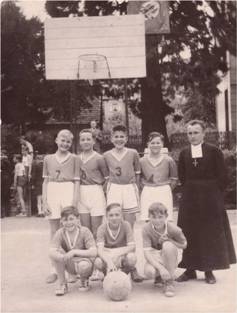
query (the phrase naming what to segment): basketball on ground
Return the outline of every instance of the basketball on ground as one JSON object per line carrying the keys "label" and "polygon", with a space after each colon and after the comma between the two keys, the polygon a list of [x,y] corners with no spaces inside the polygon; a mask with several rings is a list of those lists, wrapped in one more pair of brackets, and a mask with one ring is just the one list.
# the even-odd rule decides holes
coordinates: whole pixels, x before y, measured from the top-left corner
{"label": "basketball on ground", "polygon": [[121,271],[114,271],[107,274],[103,282],[103,288],[105,295],[109,298],[114,301],[122,301],[126,299],[131,291],[132,287],[131,281],[129,276],[128,275]]}

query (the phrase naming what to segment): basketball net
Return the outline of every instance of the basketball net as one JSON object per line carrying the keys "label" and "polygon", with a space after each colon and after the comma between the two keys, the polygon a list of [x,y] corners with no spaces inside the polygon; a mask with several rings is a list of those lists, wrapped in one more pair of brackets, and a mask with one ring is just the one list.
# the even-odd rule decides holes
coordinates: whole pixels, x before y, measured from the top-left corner
{"label": "basketball net", "polygon": [[94,82],[92,79],[89,79],[88,82],[90,86],[93,86]]}
{"label": "basketball net", "polygon": [[79,80],[87,80],[90,86],[93,86],[93,80],[98,79],[106,79],[111,78],[111,75],[109,66],[108,61],[106,56],[98,54],[85,54],[79,56],[78,65],[78,75],[77,75]]}

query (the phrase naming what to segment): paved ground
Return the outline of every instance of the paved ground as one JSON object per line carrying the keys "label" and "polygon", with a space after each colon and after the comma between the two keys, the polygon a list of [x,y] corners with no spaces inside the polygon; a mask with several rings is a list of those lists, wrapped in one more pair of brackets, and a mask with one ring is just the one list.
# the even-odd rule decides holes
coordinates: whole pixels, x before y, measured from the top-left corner
{"label": "paved ground", "polygon": [[[204,282],[202,273],[198,273],[198,280],[184,283],[176,283],[176,296],[173,298],[166,298],[159,289],[153,287],[152,281],[147,280],[141,284],[134,284],[132,293],[130,295],[128,300],[123,302],[113,302],[108,300],[104,297],[101,284],[97,282],[92,284],[92,290],[88,293],[80,293],[77,289],[77,284],[70,285],[70,293],[62,297],[58,297],[54,296],[54,285],[49,285],[45,284],[45,277],[47,276],[49,265],[47,253],[48,245],[48,225],[46,220],[34,217],[28,218],[20,218],[10,217],[1,220],[2,234],[1,262],[2,278],[2,289],[1,312],[65,312],[65,313],[76,312],[159,312],[163,313],[168,312],[182,313],[189,312],[210,312],[220,313],[237,311],[237,298],[236,294],[237,288],[237,265],[232,266],[230,270],[220,271],[215,272],[218,283],[215,285],[209,285]],[[237,248],[237,226],[236,213],[232,211],[229,214],[235,245]],[[137,224],[135,230],[135,235],[138,246],[141,246],[141,226]],[[142,273],[142,255],[138,253],[139,264],[139,268]],[[182,269],[177,269],[177,275],[181,273]]]}

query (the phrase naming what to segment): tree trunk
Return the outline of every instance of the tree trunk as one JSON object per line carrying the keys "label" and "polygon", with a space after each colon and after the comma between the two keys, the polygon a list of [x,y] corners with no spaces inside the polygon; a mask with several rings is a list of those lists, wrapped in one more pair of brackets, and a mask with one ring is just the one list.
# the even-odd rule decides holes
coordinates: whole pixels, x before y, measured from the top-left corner
{"label": "tree trunk", "polygon": [[168,146],[168,140],[165,120],[166,108],[163,102],[162,94],[161,77],[158,52],[157,50],[159,39],[158,35],[146,35],[146,55],[147,77],[142,79],[141,86],[141,93],[142,107],[141,105],[142,122],[143,146],[147,145],[146,144],[148,134],[152,131],[157,131],[163,134],[165,138],[165,146]]}

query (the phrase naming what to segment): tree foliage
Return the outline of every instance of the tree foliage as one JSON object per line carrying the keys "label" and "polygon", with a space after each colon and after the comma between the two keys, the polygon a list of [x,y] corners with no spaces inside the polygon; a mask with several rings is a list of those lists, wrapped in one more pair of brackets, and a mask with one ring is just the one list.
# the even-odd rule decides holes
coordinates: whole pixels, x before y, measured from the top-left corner
{"label": "tree foliage", "polygon": [[1,93],[2,99],[2,112],[3,122],[9,122],[19,124],[28,119],[31,120],[39,119],[42,115],[38,110],[41,100],[39,87],[43,76],[44,67],[43,64],[43,30],[42,23],[36,18],[27,20],[13,1],[3,1],[1,4],[2,8],[1,13],[1,31],[2,45],[1,50],[2,64],[2,73],[1,77],[2,89]]}
{"label": "tree foliage", "polygon": [[[236,6],[234,2],[230,1],[179,1],[181,2],[171,1],[170,4],[171,15],[170,13],[171,34],[166,36],[163,46],[162,58],[163,58],[162,68],[163,78],[164,94],[169,95],[171,101],[175,96],[175,91],[181,86],[185,86],[184,93],[188,100],[184,110],[186,118],[202,118],[209,124],[215,124],[215,97],[219,92],[217,86],[220,81],[220,73],[223,74],[228,70],[226,59],[226,52],[229,51],[236,56],[236,49],[235,45],[236,39]],[[184,59],[180,52],[187,50],[190,54],[189,59]],[[169,103],[168,96],[167,103]]]}

